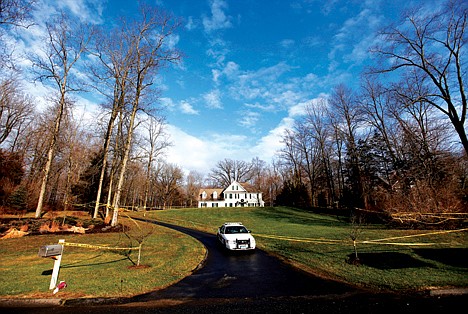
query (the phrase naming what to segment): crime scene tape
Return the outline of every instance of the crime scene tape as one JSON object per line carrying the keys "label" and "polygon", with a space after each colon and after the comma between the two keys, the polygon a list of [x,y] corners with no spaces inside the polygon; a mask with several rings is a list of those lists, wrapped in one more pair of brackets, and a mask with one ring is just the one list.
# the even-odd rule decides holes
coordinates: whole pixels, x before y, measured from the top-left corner
{"label": "crime scene tape", "polygon": [[[425,233],[410,235],[401,236],[384,238],[382,239],[376,239],[372,240],[360,241],[360,243],[371,244],[383,244],[404,245],[415,245],[415,244],[409,243],[401,243],[389,242],[381,243],[384,241],[399,239],[410,238],[426,236],[441,234],[445,234],[450,233],[467,231],[468,229],[468,228],[463,228],[465,229],[448,230]],[[417,243],[417,244],[422,245],[428,245],[431,243]],[[432,243],[435,244],[448,244],[446,243]]]}
{"label": "crime scene tape", "polygon": [[[386,242],[389,240],[394,240],[399,239],[419,237],[426,236],[449,233],[467,231],[468,227],[463,229],[452,230],[438,231],[434,232],[411,235],[384,238],[380,239],[368,240],[360,241],[356,241],[356,243],[363,244],[384,245],[407,246],[422,246],[443,245],[441,244],[447,245],[451,243],[435,242],[414,242],[410,243],[396,242]],[[275,235],[255,234],[255,236],[266,238],[282,240],[294,242],[314,243],[321,244],[339,244],[348,243],[348,240],[338,240],[318,238],[305,238],[291,237]]]}
{"label": "crime scene tape", "polygon": [[[366,240],[356,241],[356,243],[361,244],[384,245],[407,246],[422,246],[443,245],[447,245],[451,243],[435,242],[415,242],[411,243],[395,242],[386,242],[384,241],[400,239],[426,236],[449,233],[458,232],[468,231],[468,227],[463,229],[448,230],[425,233],[410,235],[401,236],[370,240]],[[339,240],[319,238],[301,238],[297,237],[276,235],[260,234],[254,233],[255,237],[260,237],[281,240],[295,242],[311,243],[322,244],[342,244],[349,243],[351,240]],[[191,221],[172,218],[166,218],[166,220],[177,222],[182,222],[194,225],[199,225],[209,227],[205,224]]]}
{"label": "crime scene tape", "polygon": [[329,244],[333,244],[344,243],[348,241],[340,240],[327,239],[319,238],[306,238],[290,237],[274,235],[256,234],[255,235],[256,237],[260,237],[274,239],[289,241],[294,242],[314,243]]}
{"label": "crime scene tape", "polygon": [[95,245],[79,243],[63,242],[65,243],[60,243],[65,246],[78,247],[88,248],[97,249],[116,250],[131,250],[138,249],[138,247],[129,247],[125,248],[117,247],[111,247],[104,245]]}

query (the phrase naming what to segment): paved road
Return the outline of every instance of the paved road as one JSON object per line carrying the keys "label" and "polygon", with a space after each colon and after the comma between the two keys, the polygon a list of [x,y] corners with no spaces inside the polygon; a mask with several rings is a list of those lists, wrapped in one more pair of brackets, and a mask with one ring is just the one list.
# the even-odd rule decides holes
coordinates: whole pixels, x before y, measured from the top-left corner
{"label": "paved road", "polygon": [[235,254],[224,251],[218,244],[214,235],[168,224],[158,223],[164,226],[175,229],[190,235],[202,242],[208,250],[207,258],[203,266],[191,275],[178,283],[163,290],[137,296],[120,304],[107,304],[75,302],[69,301],[64,306],[51,308],[38,306],[0,308],[1,312],[22,313],[114,313],[236,313],[240,312],[259,313],[410,313],[418,312],[431,313],[442,313],[454,311],[468,306],[466,295],[458,296],[431,297],[420,295],[377,294],[359,290],[347,285],[313,276],[292,267],[258,249],[250,253],[237,252]]}

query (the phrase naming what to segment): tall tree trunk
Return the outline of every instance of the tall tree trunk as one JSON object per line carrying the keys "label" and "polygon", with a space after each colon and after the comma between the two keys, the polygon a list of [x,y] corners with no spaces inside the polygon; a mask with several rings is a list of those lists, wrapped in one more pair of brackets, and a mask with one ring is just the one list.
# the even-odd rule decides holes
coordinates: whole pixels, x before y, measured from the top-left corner
{"label": "tall tree trunk", "polygon": [[102,158],[103,158],[101,167],[101,171],[100,176],[96,200],[93,216],[94,219],[96,219],[98,215],[99,210],[103,184],[106,170],[107,166],[107,159],[112,133],[114,122],[116,118],[117,114],[117,110],[114,108],[111,113],[111,117],[108,124],[104,146],[104,150]]}
{"label": "tall tree trunk", "polygon": [[[113,202],[113,215],[111,225],[116,227],[118,220],[118,215],[120,204],[120,199],[124,180],[126,168],[129,157],[131,147],[131,143],[133,134],[136,115],[138,108],[138,100],[136,100],[133,105],[128,132],[127,138],[124,149],[124,155],[122,160],[120,169],[119,178],[116,189]],[[139,98],[139,95],[134,96]]]}
{"label": "tall tree trunk", "polygon": [[[47,157],[47,161],[45,166],[43,175],[41,183],[41,187],[38,201],[35,214],[35,218],[39,218],[41,217],[44,198],[48,181],[51,167],[53,159],[54,159],[55,147],[60,129],[61,122],[63,115],[65,104],[65,99],[63,94],[62,96],[60,100],[59,107],[55,121],[52,136],[51,142],[49,146]],[[65,92],[62,90],[63,93]]]}

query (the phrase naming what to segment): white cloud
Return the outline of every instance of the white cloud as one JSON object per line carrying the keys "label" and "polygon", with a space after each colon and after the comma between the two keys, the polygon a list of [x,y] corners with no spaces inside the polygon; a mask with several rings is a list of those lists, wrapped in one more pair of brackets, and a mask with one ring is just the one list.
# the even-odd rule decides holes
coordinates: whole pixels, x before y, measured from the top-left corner
{"label": "white cloud", "polygon": [[175,48],[178,43],[180,39],[180,36],[176,34],[172,34],[168,36],[164,42],[165,48],[170,49],[175,49]]}
{"label": "white cloud", "polygon": [[366,61],[369,56],[368,52],[371,46],[375,43],[376,37],[375,33],[382,23],[383,17],[378,12],[378,6],[371,2],[369,3],[364,3],[362,9],[358,14],[347,19],[344,22],[333,38],[332,47],[328,55],[330,61],[329,72],[337,70],[338,66],[343,63],[351,66],[358,65]]}
{"label": "white cloud", "polygon": [[[294,125],[295,119],[305,114],[305,106],[319,102],[326,95],[321,95],[318,97],[305,102],[298,103],[290,108],[288,112],[288,116],[283,118],[277,126],[273,128],[264,136],[258,139],[257,143],[250,143],[249,138],[243,135],[235,134],[212,134],[208,137],[196,137],[185,132],[179,128],[172,125],[167,125],[167,130],[171,137],[171,141],[174,145],[168,149],[167,160],[172,163],[176,164],[180,167],[187,173],[192,170],[194,170],[206,175],[220,161],[227,158],[237,160],[251,161],[251,159],[256,157],[268,163],[272,161],[283,146],[282,140],[286,130],[291,129]],[[246,113],[243,123],[247,126],[255,125],[256,121],[259,117],[259,113]]]}
{"label": "white cloud", "polygon": [[[166,155],[169,162],[176,164],[182,168],[187,173],[192,170],[198,171],[203,174],[207,174],[215,166],[218,161],[228,158],[239,160],[245,156],[245,150],[242,149],[246,140],[245,136],[224,134],[211,134],[209,138],[197,137],[189,134],[174,125],[167,125],[166,129],[170,135],[170,140],[174,145],[169,147]],[[225,140],[229,137],[229,141]]]}
{"label": "white cloud", "polygon": [[204,26],[205,30],[209,33],[216,30],[228,28],[232,27],[231,17],[226,15],[223,11],[227,9],[227,3],[223,0],[211,0],[211,17],[204,16],[202,21]]}
{"label": "white cloud", "polygon": [[298,93],[291,90],[285,90],[272,97],[275,103],[285,105],[288,107],[293,105],[299,101],[302,97],[302,95],[298,94]]}
{"label": "white cloud", "polygon": [[257,112],[249,111],[245,111],[241,113],[241,117],[239,121],[239,124],[244,127],[246,127],[252,130],[256,125],[260,117],[260,114]]}
{"label": "white cloud", "polygon": [[269,131],[267,135],[263,137],[252,147],[249,150],[253,157],[258,157],[262,160],[270,163],[277,153],[284,145],[282,141],[286,131],[292,129],[296,119],[302,117],[306,112],[306,107],[309,105],[320,105],[324,99],[328,96],[324,94],[320,94],[317,98],[311,99],[307,101],[298,103],[293,106],[291,106],[288,112],[288,116],[284,117],[277,126]]}
{"label": "white cloud", "polygon": [[217,109],[222,109],[223,107],[221,103],[221,95],[219,90],[217,89],[215,89],[210,92],[203,95],[203,97],[206,103],[206,105],[208,108]]}
{"label": "white cloud", "polygon": [[304,115],[306,112],[306,106],[311,102],[301,102],[291,107],[290,106],[288,113],[290,118],[298,117]]}
{"label": "white cloud", "polygon": [[100,24],[103,22],[101,16],[103,9],[103,2],[98,0],[60,0],[56,2],[56,6],[61,9],[67,9],[71,11],[74,15],[80,18],[80,20],[96,24]]}
{"label": "white cloud", "polygon": [[71,13],[75,17],[81,20],[79,21],[95,24],[99,24],[103,23],[102,15],[106,2],[99,0],[50,0],[46,1],[38,1],[34,15],[36,23],[41,24],[50,20],[50,17],[62,10]]}
{"label": "white cloud", "polygon": [[188,18],[187,24],[186,22],[185,28],[190,31],[196,28],[196,25],[194,21],[193,22],[193,18],[194,17],[190,16]]}
{"label": "white cloud", "polygon": [[171,163],[175,164],[179,166],[188,173],[191,170],[195,170],[204,173],[210,170],[210,167],[213,162],[213,155],[209,153],[216,149],[210,148],[211,144],[186,133],[174,125],[167,125],[166,128],[170,136],[170,140],[173,144],[173,146],[169,147],[167,153],[167,160]]}
{"label": "white cloud", "polygon": [[73,108],[73,113],[74,117],[79,123],[82,128],[87,128],[86,126],[96,126],[96,118],[101,114],[101,110],[98,104],[94,102],[81,97],[75,97],[76,99],[75,104]]}
{"label": "white cloud", "polygon": [[285,39],[280,42],[280,46],[284,48],[289,48],[294,46],[295,45],[295,41],[291,39]]}
{"label": "white cloud", "polygon": [[207,55],[213,58],[214,62],[213,66],[218,67],[218,68],[223,67],[226,57],[230,50],[228,49],[227,44],[225,41],[220,38],[215,38],[210,40],[209,41],[209,47],[211,47],[206,50]]}
{"label": "white cloud", "polygon": [[194,109],[192,105],[187,101],[183,100],[180,104],[179,106],[182,112],[186,114],[194,115],[198,115],[199,113],[198,111]]}
{"label": "white cloud", "polygon": [[283,146],[282,139],[287,129],[291,129],[294,123],[294,119],[290,117],[284,117],[281,121],[274,129],[270,130],[268,134],[260,139],[256,144],[249,149],[250,153],[252,157],[257,157],[262,160],[266,162],[271,162],[277,153]]}
{"label": "white cloud", "polygon": [[212,77],[214,82],[217,83],[218,83],[218,80],[222,73],[222,72],[216,69],[212,69]]}
{"label": "white cloud", "polygon": [[175,107],[176,106],[171,98],[166,97],[162,97],[159,99],[163,108],[166,108],[170,110],[173,110]]}
{"label": "white cloud", "polygon": [[274,105],[270,104],[265,105],[258,102],[254,103],[245,103],[244,105],[249,108],[259,109],[262,111],[272,112],[276,109]]}
{"label": "white cloud", "polygon": [[[167,156],[169,161],[178,165],[188,173],[191,170],[195,170],[201,173],[206,174],[215,166],[217,162],[227,158],[237,160],[251,161],[251,159],[256,157],[267,162],[271,162],[283,146],[282,140],[286,130],[291,129],[294,125],[296,119],[305,114],[305,106],[317,104],[323,100],[326,95],[322,93],[319,97],[303,102],[298,103],[290,108],[288,115],[281,120],[277,126],[273,128],[264,136],[258,139],[257,143],[250,143],[249,138],[243,135],[235,134],[212,134],[208,137],[198,137],[191,135],[172,125],[167,126],[168,133],[171,135],[171,141],[175,145],[169,148]],[[259,116],[258,112],[247,114],[244,122],[246,126],[254,125]]]}

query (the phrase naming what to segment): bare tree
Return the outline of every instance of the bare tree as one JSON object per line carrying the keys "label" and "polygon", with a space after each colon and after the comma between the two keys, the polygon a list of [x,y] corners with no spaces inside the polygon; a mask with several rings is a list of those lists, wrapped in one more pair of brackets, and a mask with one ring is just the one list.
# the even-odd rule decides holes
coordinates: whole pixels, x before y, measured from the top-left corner
{"label": "bare tree", "polygon": [[361,110],[363,114],[363,118],[368,125],[380,134],[392,159],[392,162],[396,164],[401,160],[401,154],[398,150],[398,143],[399,131],[397,118],[399,115],[396,110],[397,102],[392,91],[384,87],[381,83],[372,80],[372,78],[366,77],[363,83],[361,96],[359,100]]}
{"label": "bare tree", "polygon": [[133,23],[129,24],[123,34],[127,45],[132,48],[128,61],[131,65],[131,70],[129,80],[129,92],[127,101],[130,105],[128,112],[128,119],[129,123],[127,131],[127,136],[123,147],[123,157],[119,168],[120,170],[112,205],[114,211],[111,225],[115,226],[117,223],[120,199],[121,195],[126,167],[129,157],[133,134],[136,124],[137,112],[144,109],[145,101],[149,96],[148,94],[154,82],[154,77],[157,71],[168,62],[177,62],[180,58],[180,53],[168,44],[168,42],[179,23],[170,16],[150,7],[143,6],[140,8],[141,18]]}
{"label": "bare tree", "polygon": [[[425,85],[425,94],[419,94],[414,98],[410,95],[404,95],[408,98],[407,105],[417,104],[421,101],[426,102],[438,110],[449,119],[457,134],[466,153],[468,154],[468,140],[465,125],[467,110],[467,99],[465,89],[467,68],[465,59],[466,55],[464,45],[467,41],[466,28],[468,10],[466,1],[458,0],[448,0],[440,9],[428,10],[422,7],[414,9],[406,13],[399,25],[389,27],[382,31],[383,38],[382,44],[372,50],[384,59],[374,72],[379,73],[402,71],[406,71],[407,77],[412,76]],[[389,60],[392,64],[385,68]]]}
{"label": "bare tree", "polygon": [[302,120],[297,122],[296,123],[294,129],[293,148],[297,153],[300,158],[298,165],[301,169],[300,173],[304,175],[304,178],[301,177],[299,181],[305,183],[308,187],[308,192],[311,198],[312,204],[306,204],[309,205],[314,205],[315,195],[317,191],[317,186],[320,158],[320,153],[319,148],[314,140],[314,135],[311,130],[309,123]]}
{"label": "bare tree", "polygon": [[188,207],[193,207],[195,201],[196,202],[198,198],[198,193],[203,184],[203,174],[200,173],[196,171],[190,171],[186,178],[186,185],[185,183],[186,190],[185,192],[187,197]]}
{"label": "bare tree", "polygon": [[211,179],[215,181],[218,186],[228,186],[234,181],[243,182],[247,182],[252,178],[253,174],[253,164],[243,161],[228,159],[224,159],[216,164],[215,168],[211,169],[209,176]]}
{"label": "bare tree", "polygon": [[157,173],[159,174],[156,178],[156,189],[158,193],[158,196],[161,201],[161,205],[163,209],[171,206],[174,201],[180,185],[182,184],[183,174],[181,169],[177,165],[166,163],[161,163],[160,165],[161,169]]}
{"label": "bare tree", "polygon": [[264,197],[265,203],[270,203],[270,206],[274,206],[276,198],[280,191],[282,187],[282,181],[280,172],[279,168],[280,168],[279,162],[273,160],[271,165],[267,168],[266,181],[267,188],[265,193],[264,191]]}
{"label": "bare tree", "polygon": [[333,129],[329,121],[329,114],[327,110],[325,102],[323,100],[316,104],[307,106],[306,114],[304,123],[306,124],[312,139],[311,144],[311,150],[314,151],[314,158],[307,163],[312,166],[313,172],[311,172],[310,178],[313,178],[313,189],[322,192],[327,203],[328,204],[317,204],[322,206],[327,205],[334,204],[336,197],[334,177],[331,165],[332,155],[331,142]]}
{"label": "bare tree", "polygon": [[[96,37],[96,46],[95,53],[100,61],[100,67],[96,68],[90,66],[95,83],[93,87],[106,97],[111,105],[111,109],[104,140],[101,170],[93,217],[97,218],[101,197],[105,174],[107,170],[107,164],[109,151],[113,134],[114,126],[115,122],[119,115],[121,116],[126,102],[128,87],[128,81],[132,65],[130,61],[133,47],[127,42],[124,34],[126,31],[123,24],[121,28],[110,31],[101,29]],[[112,188],[112,182],[111,182],[106,209],[106,216],[107,218]],[[114,158],[112,170],[114,170],[117,159]],[[121,128],[121,124],[119,124],[119,129]],[[111,181],[113,177],[111,172]]]}
{"label": "bare tree", "polygon": [[163,118],[159,117],[152,117],[150,116],[148,121],[144,123],[147,133],[142,144],[142,149],[145,151],[147,160],[146,167],[146,176],[144,193],[144,197],[143,210],[146,210],[148,196],[151,183],[151,176],[153,164],[163,152],[164,149],[171,145],[168,139],[167,135],[164,131],[164,122]]}
{"label": "bare tree", "polygon": [[349,166],[347,167],[348,173],[347,177],[350,196],[350,200],[354,206],[365,206],[365,197],[364,199],[361,173],[359,165],[359,153],[357,149],[358,129],[362,121],[362,112],[357,101],[356,96],[351,89],[343,85],[338,85],[334,90],[329,100],[330,110],[332,118],[332,122],[340,133],[336,134],[343,137],[346,150],[346,156]]}
{"label": "bare tree", "polygon": [[48,147],[47,161],[44,167],[42,180],[38,202],[35,217],[39,218],[41,215],[43,203],[52,162],[54,156],[56,143],[60,130],[62,119],[70,104],[69,95],[72,91],[77,91],[72,70],[75,66],[88,45],[92,33],[82,25],[78,25],[68,16],[63,13],[56,17],[51,22],[46,24],[47,30],[47,36],[44,50],[32,57],[32,60],[38,79],[44,82],[50,82],[57,90],[55,118],[51,140]]}
{"label": "bare tree", "polygon": [[[31,119],[34,108],[32,104],[32,100],[21,92],[19,89],[18,81],[14,79],[9,79],[0,83],[0,144],[1,144],[16,132],[16,135],[20,134],[22,129],[28,122]],[[14,150],[15,137],[12,141],[12,150]]]}
{"label": "bare tree", "polygon": [[28,27],[32,25],[30,19],[33,7],[37,0],[2,0],[0,3],[0,25],[9,25],[23,27]]}
{"label": "bare tree", "polygon": [[302,161],[302,154],[297,148],[297,144],[296,135],[294,131],[287,129],[282,139],[284,146],[279,152],[279,156],[282,161],[285,168],[288,169],[289,174],[284,180],[288,179],[288,180],[292,179],[292,181],[302,183],[302,169],[301,165]]}

